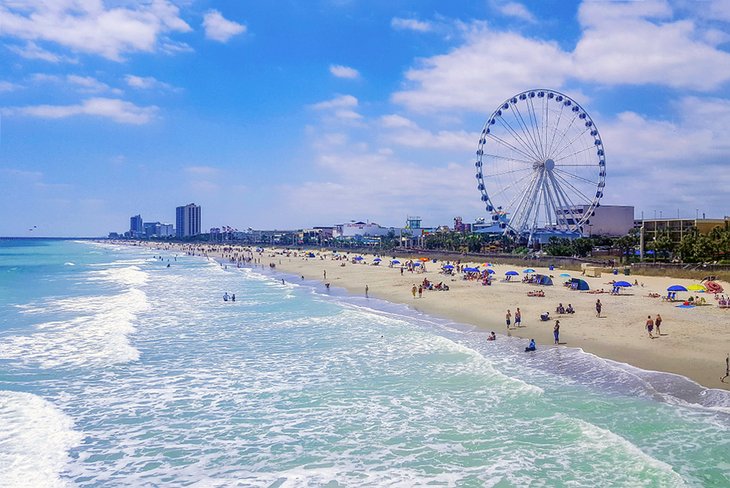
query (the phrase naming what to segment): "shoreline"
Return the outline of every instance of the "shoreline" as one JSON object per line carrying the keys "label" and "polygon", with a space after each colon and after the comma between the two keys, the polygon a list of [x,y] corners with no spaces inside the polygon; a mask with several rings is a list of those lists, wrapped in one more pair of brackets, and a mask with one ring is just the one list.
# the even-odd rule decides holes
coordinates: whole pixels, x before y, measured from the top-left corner
{"label": "shoreline", "polygon": [[[539,347],[573,347],[602,358],[647,370],[676,374],[690,379],[707,388],[730,391],[730,383],[719,382],[725,371],[725,357],[730,351],[730,309],[718,309],[711,293],[702,294],[708,304],[690,309],[677,308],[675,304],[648,297],[649,293],[666,293],[667,283],[687,285],[698,281],[678,278],[635,275],[626,278],[644,285],[630,288],[619,295],[601,294],[574,291],[562,286],[561,269],[534,268],[536,272],[554,275],[555,285],[539,286],[502,280],[506,270],[516,268],[500,264],[493,267],[496,277],[491,286],[441,274],[441,262],[427,262],[425,273],[401,271],[399,267],[388,268],[389,256],[382,255],[381,265],[373,265],[374,255],[362,255],[361,264],[352,264],[353,254],[313,251],[315,258],[306,257],[310,251],[290,251],[267,247],[263,253],[246,252],[243,247],[194,245],[194,254],[215,258],[224,265],[233,266],[241,259],[252,260],[244,265],[273,266],[279,271],[343,289],[351,295],[365,297],[365,285],[370,297],[408,306],[415,311],[442,319],[474,326],[481,330],[528,340],[534,338]],[[411,289],[425,278],[435,283],[442,282],[450,287],[449,291],[424,290],[422,298],[412,298]],[[611,289],[610,279],[620,280],[622,276],[605,275],[599,278],[584,277],[571,270],[570,275],[586,280],[592,289]],[[650,340],[644,325],[648,314],[654,318],[659,312],[663,319],[661,336]],[[517,307],[521,308],[523,327],[507,329],[504,316],[508,308],[513,316]],[[138,243],[142,246],[180,252],[190,252],[193,247],[186,245],[159,245],[155,243]],[[554,315],[557,303],[572,304],[577,312],[571,315]],[[553,346],[553,327],[556,318],[560,320],[560,346]],[[600,319],[595,314],[594,303],[599,298],[604,305]],[[544,289],[545,297],[527,297],[527,291]],[[550,321],[540,321],[539,314],[550,311]],[[719,282],[728,294],[730,284]]]}

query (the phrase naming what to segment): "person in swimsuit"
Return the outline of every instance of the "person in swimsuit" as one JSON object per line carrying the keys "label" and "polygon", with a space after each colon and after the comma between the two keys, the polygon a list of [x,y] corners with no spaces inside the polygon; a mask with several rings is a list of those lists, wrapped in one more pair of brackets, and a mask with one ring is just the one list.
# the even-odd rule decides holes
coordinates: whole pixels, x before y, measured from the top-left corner
{"label": "person in swimsuit", "polygon": [[521,326],[521,312],[519,306],[516,310],[514,318],[515,320],[515,327],[517,328]]}
{"label": "person in swimsuit", "polygon": [[657,337],[661,336],[660,330],[660,326],[662,322],[662,318],[661,317],[658,313],[654,321],[654,324],[657,332],[656,333]]}
{"label": "person in swimsuit", "polygon": [[507,329],[510,329],[511,321],[511,313],[509,309],[508,309],[505,317]]}
{"label": "person in swimsuit", "polygon": [[648,332],[649,337],[653,339],[654,338],[653,336],[654,322],[650,315],[648,317],[646,323],[646,328]]}
{"label": "person in swimsuit", "polygon": [[602,303],[601,305],[600,299],[597,299],[595,306],[596,312],[596,316],[599,317],[600,317],[601,312],[602,308]]}
{"label": "person in swimsuit", "polygon": [[556,320],[554,327],[553,333],[554,335],[554,344],[557,345],[559,344],[559,336],[560,324],[559,320]]}

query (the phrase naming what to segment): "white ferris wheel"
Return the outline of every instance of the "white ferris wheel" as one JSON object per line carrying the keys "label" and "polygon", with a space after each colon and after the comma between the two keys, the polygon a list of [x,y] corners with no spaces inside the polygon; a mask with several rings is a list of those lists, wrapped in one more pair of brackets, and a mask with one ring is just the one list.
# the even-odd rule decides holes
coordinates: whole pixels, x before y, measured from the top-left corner
{"label": "white ferris wheel", "polygon": [[522,92],[506,100],[492,113],[482,129],[477,152],[476,175],[482,201],[493,222],[501,227],[505,233],[532,238],[535,233],[542,231],[576,236],[582,233],[599,206],[605,184],[606,167],[603,143],[595,124],[583,107],[566,95],[550,89],[534,89]]}

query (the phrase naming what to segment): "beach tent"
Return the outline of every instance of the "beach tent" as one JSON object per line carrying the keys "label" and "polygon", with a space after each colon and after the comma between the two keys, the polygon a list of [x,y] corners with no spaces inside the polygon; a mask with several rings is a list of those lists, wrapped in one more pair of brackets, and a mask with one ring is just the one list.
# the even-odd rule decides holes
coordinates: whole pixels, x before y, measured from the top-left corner
{"label": "beach tent", "polygon": [[586,281],[583,280],[578,278],[571,278],[572,288],[577,290],[584,291],[588,290],[590,289]]}
{"label": "beach tent", "polygon": [[540,285],[549,286],[553,285],[552,278],[551,280],[550,276],[537,274],[532,278],[536,281],[533,282]]}

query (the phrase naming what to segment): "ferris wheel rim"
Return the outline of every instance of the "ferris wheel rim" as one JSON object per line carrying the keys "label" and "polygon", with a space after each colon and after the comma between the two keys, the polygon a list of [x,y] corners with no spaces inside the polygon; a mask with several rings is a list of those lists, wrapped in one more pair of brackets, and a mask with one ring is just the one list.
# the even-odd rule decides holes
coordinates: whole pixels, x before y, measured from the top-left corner
{"label": "ferris wheel rim", "polygon": [[[540,206],[540,190],[545,200],[543,212],[552,223],[551,211],[555,214],[555,224],[551,224],[555,230],[560,220],[559,213],[563,215],[561,226],[570,231],[582,231],[584,226],[595,213],[595,209],[599,207],[605,185],[606,167],[603,141],[594,121],[583,107],[571,97],[556,90],[545,88],[534,88],[517,93],[500,104],[492,113],[483,126],[478,145],[476,167],[477,188],[481,193],[481,199],[494,222],[499,222],[505,233],[511,232],[522,234],[529,228],[530,235],[536,230]],[[500,194],[506,192],[508,188],[499,189],[489,188],[484,172],[485,155],[490,158],[506,160],[517,165],[500,174],[526,173],[517,183],[523,183],[522,194],[517,191],[508,205],[498,205]],[[508,157],[484,152],[488,139],[515,155]],[[597,156],[585,164],[572,164],[568,159],[593,150]],[[549,126],[550,100],[561,105],[556,125]],[[573,144],[587,133],[592,137],[594,144],[573,152]],[[570,107],[568,113],[573,113],[570,123],[558,138],[558,130],[565,107]],[[596,168],[598,173],[595,181],[575,173],[579,167]],[[499,120],[511,140],[504,140],[492,134],[491,129]],[[571,140],[564,141],[577,119],[586,127]],[[533,103],[534,98],[543,99],[544,119],[539,119]],[[504,122],[503,111],[512,110],[517,129]],[[595,185],[592,197],[588,196],[577,187],[588,184]],[[513,211],[515,205],[521,219],[513,221],[515,214],[507,220],[508,212]],[[519,110],[521,101],[527,113],[523,115]],[[579,199],[579,205],[572,203],[571,195]],[[580,216],[576,219],[577,207],[582,207]],[[537,209],[533,214],[534,200],[538,200]],[[552,128],[552,138],[547,130]],[[491,179],[501,175],[494,174]]]}

